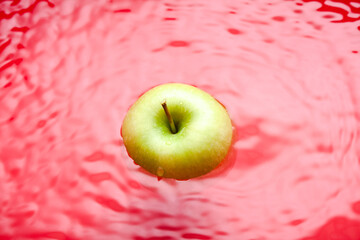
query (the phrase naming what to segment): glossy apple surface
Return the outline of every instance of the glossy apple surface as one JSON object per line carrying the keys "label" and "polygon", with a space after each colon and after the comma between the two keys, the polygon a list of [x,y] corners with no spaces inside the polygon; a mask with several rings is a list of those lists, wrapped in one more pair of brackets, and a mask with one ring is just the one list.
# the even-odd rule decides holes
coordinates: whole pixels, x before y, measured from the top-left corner
{"label": "glossy apple surface", "polygon": [[[176,83],[168,83],[153,88],[140,97],[132,106],[129,110],[124,119],[121,132],[126,149],[130,157],[139,165],[151,173],[161,177],[185,180],[203,175],[214,169],[225,158],[231,144],[232,136],[232,126],[230,118],[225,108],[215,99],[207,93],[195,87],[189,85]],[[162,105],[165,101],[176,127],[176,132],[173,134],[170,128],[169,120]]]}

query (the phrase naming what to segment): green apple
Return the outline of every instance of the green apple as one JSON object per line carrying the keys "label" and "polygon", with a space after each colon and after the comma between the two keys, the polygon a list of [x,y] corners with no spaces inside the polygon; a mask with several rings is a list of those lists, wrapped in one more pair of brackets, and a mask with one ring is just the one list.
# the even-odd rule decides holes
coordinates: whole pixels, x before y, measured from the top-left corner
{"label": "green apple", "polygon": [[168,83],[153,88],[141,96],[131,107],[126,115],[122,126],[121,133],[128,155],[139,165],[149,172],[160,177],[184,180],[204,175],[217,167],[226,156],[232,141],[232,126],[230,118],[225,108],[209,94],[198,88],[189,85],[177,83]]}

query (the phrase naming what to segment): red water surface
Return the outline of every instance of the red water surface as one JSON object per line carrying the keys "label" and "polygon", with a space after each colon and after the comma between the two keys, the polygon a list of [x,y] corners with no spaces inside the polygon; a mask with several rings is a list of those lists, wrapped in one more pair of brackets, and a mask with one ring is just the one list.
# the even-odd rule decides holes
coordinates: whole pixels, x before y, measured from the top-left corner
{"label": "red water surface", "polygon": [[[231,0],[225,1],[95,0],[81,1],[1,0],[0,5],[0,239],[83,239],[92,240],[123,239],[146,240],[194,239],[245,240],[360,240],[360,235],[360,42],[359,1],[321,1]],[[233,121],[235,136],[229,158],[222,167],[206,176],[186,181],[160,180],[144,172],[128,157],[120,135],[122,121],[129,107],[147,89],[166,82],[180,82],[194,85],[210,93],[225,105]]]}

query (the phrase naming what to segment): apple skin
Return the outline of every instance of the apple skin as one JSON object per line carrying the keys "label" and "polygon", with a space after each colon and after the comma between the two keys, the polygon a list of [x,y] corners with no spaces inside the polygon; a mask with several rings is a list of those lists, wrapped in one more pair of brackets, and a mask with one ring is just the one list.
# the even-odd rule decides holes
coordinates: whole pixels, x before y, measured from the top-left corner
{"label": "apple skin", "polygon": [[[232,126],[230,118],[225,108],[215,99],[207,93],[193,86],[179,83],[168,83],[152,88],[140,97],[131,107],[125,117],[123,123],[121,130],[121,134],[128,154],[135,162],[149,172],[160,177],[177,179],[178,180],[185,180],[203,175],[217,167],[226,156],[232,141]],[[162,105],[165,100],[171,114],[177,129],[177,133],[173,134],[170,129],[169,122]]]}

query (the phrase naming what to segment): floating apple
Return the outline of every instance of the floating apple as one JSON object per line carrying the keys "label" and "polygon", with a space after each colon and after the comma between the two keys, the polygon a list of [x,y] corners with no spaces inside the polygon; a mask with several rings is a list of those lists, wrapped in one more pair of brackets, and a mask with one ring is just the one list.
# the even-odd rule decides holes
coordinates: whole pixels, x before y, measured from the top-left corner
{"label": "floating apple", "polygon": [[207,93],[195,87],[189,85],[176,83],[168,83],[153,88],[140,97],[132,106],[129,110],[124,119],[121,132],[125,146],[129,156],[139,165],[151,173],[160,177],[184,180],[204,175],[214,169],[226,156],[232,141],[232,125],[228,114],[224,107],[215,99]]}

